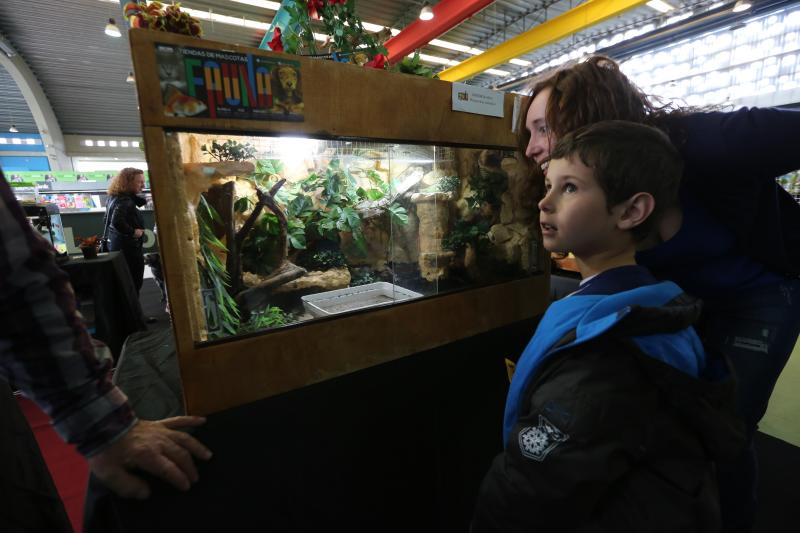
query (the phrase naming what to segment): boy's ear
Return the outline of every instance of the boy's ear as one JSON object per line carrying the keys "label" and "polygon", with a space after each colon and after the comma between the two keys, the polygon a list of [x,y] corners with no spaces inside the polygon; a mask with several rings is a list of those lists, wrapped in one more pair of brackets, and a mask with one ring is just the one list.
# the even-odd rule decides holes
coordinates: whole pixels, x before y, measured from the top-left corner
{"label": "boy's ear", "polygon": [[620,229],[627,231],[643,223],[652,213],[655,207],[655,200],[650,193],[641,192],[635,194],[626,201],[621,203],[617,207],[619,211],[617,226]]}

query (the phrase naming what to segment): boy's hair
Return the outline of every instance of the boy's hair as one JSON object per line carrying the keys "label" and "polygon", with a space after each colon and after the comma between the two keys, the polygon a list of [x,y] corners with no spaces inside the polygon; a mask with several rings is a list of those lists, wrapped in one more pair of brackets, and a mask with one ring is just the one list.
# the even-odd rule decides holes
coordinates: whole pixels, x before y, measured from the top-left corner
{"label": "boy's hair", "polygon": [[596,123],[579,129],[561,138],[551,153],[551,159],[569,159],[577,155],[582,163],[593,170],[594,177],[604,192],[608,209],[620,204],[637,193],[644,192],[651,194],[655,200],[655,210],[644,222],[631,230],[635,241],[640,241],[648,236],[665,208],[676,204],[683,166],[681,156],[665,133],[653,127],[621,120],[610,120]]}

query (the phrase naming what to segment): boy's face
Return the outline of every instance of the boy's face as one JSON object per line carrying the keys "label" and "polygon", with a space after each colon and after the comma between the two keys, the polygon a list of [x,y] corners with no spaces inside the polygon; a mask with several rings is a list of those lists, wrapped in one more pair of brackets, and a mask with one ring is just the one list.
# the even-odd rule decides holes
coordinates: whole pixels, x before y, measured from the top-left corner
{"label": "boy's face", "polygon": [[621,234],[617,225],[619,218],[619,206],[612,208],[610,214],[607,207],[605,193],[595,179],[593,170],[584,165],[577,156],[569,159],[551,159],[545,180],[546,196],[539,202],[540,216],[540,224],[545,249],[552,252],[571,252],[579,258],[592,256],[614,247],[615,241]]}

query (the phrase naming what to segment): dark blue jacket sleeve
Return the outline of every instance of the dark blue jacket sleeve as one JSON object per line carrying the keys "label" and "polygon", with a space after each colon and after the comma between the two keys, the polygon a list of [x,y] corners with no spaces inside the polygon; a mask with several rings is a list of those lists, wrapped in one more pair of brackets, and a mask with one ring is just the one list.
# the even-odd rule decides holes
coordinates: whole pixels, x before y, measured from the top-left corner
{"label": "dark blue jacket sleeve", "polygon": [[700,201],[718,221],[733,231],[742,252],[777,273],[795,276],[800,273],[800,206],[777,183],[774,178],[800,168],[800,111],[774,108],[744,108],[734,112],[697,113],[669,119],[673,139],[684,157],[685,168],[682,187]]}
{"label": "dark blue jacket sleeve", "polygon": [[723,181],[758,178],[773,178],[800,168],[800,111],[775,108],[743,108],[734,112],[695,113],[680,119],[677,136],[682,137],[677,140],[685,159],[689,179],[708,179],[718,177]]}

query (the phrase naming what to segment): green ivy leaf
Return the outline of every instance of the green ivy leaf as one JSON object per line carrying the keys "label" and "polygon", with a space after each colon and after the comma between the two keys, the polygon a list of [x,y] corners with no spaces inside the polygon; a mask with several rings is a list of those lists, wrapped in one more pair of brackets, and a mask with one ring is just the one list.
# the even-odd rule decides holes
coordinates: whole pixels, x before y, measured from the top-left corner
{"label": "green ivy leaf", "polygon": [[242,197],[235,201],[234,206],[234,211],[238,213],[243,213],[247,211],[251,204],[250,199],[246,197]]}
{"label": "green ivy leaf", "polygon": [[298,234],[291,234],[288,236],[291,246],[296,249],[306,249],[307,245],[306,241],[306,237],[304,233]]}
{"label": "green ivy leaf", "polygon": [[366,191],[366,196],[370,201],[375,201],[383,199],[387,195],[381,190],[372,188]]}
{"label": "green ivy leaf", "polygon": [[355,229],[361,227],[361,219],[355,209],[351,207],[345,207],[342,211],[342,215],[346,222],[349,228]]}
{"label": "green ivy leaf", "polygon": [[390,215],[391,220],[402,225],[406,225],[409,221],[409,217],[406,209],[402,206],[396,203],[391,205],[386,209]]}

